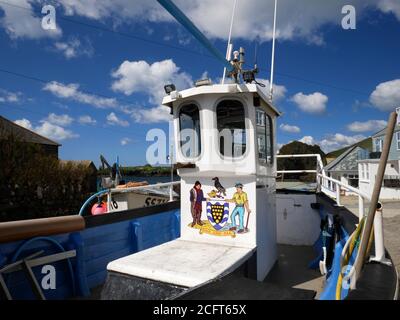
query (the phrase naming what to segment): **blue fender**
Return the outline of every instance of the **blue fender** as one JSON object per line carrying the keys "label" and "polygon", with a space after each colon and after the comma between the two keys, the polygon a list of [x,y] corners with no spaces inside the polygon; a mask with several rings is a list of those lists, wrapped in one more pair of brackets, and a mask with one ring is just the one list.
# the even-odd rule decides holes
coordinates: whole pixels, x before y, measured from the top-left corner
{"label": "blue fender", "polygon": [[340,259],[342,251],[349,237],[346,231],[342,227],[342,236],[341,240],[336,243],[335,247],[334,256],[331,269],[328,272],[326,279],[326,284],[324,290],[320,295],[319,300],[336,300],[336,287],[340,272],[341,272],[340,267]]}

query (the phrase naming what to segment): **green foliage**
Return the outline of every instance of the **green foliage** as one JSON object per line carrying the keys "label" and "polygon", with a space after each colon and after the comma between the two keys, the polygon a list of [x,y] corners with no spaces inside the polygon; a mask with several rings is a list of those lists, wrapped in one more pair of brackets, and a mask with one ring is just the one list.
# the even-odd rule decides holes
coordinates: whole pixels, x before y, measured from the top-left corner
{"label": "green foliage", "polygon": [[6,221],[39,218],[72,214],[76,214],[83,202],[90,195],[89,177],[92,173],[91,169],[84,166],[71,163],[63,164],[56,157],[47,155],[39,145],[23,142],[13,135],[0,139],[0,221]]}
{"label": "green foliage", "polygon": [[[149,164],[144,165],[146,166],[135,166],[123,167],[121,168],[121,172],[123,176],[140,176],[144,177],[149,176],[161,176],[170,175],[171,171],[171,167],[155,166],[154,167]],[[98,171],[99,175],[101,175],[108,174],[109,173],[105,170],[100,170]],[[174,174],[176,174],[176,170],[174,170]]]}
{"label": "green foliage", "polygon": [[[308,154],[320,154],[325,165],[326,163],[325,154],[317,144],[312,146],[298,141],[294,141],[290,143],[283,146],[282,147],[279,152],[280,155]],[[316,158],[310,158],[286,158],[278,159],[278,171],[287,170],[315,170],[317,165]],[[315,174],[291,174],[285,173],[283,178],[288,179],[299,180],[307,182],[311,181],[315,181]]]}

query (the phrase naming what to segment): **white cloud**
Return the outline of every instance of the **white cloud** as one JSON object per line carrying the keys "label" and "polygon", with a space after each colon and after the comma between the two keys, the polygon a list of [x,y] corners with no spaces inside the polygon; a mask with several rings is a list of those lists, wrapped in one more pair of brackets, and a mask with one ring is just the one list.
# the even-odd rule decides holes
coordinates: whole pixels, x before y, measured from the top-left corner
{"label": "white cloud", "polygon": [[286,124],[282,124],[278,127],[283,131],[289,133],[299,133],[301,131],[299,127],[298,126],[294,126]]}
{"label": "white cloud", "polygon": [[312,94],[306,95],[301,92],[294,95],[291,99],[291,101],[295,102],[300,109],[305,112],[310,113],[323,113],[326,109],[326,105],[329,99],[327,96],[319,92],[316,92]]}
{"label": "white cloud", "polygon": [[17,124],[35,132],[43,136],[56,141],[60,141],[68,139],[77,138],[80,136],[58,125],[51,123],[45,119],[40,121],[42,123],[39,125],[34,127],[30,121],[24,118],[14,122]]}
{"label": "white cloud", "polygon": [[[320,28],[327,24],[340,26],[342,15],[340,9],[349,2],[345,0],[328,1],[292,0],[280,0],[278,10],[278,25],[277,36],[281,39],[305,39],[309,42],[323,45],[324,41]],[[61,2],[65,9],[67,14],[76,14],[99,20],[106,17],[111,17],[118,22],[122,20],[129,21],[171,22],[176,23],[173,19],[156,1],[138,0],[133,1],[123,0],[105,0],[93,2],[82,0],[65,0]],[[196,0],[192,1],[182,0],[175,0],[176,5],[208,36],[212,38],[226,39],[228,35],[232,4],[232,0]],[[236,13],[236,22],[233,32],[234,37],[251,40],[259,38],[263,41],[272,39],[273,6],[275,1],[255,0],[239,1]],[[353,0],[352,5],[356,6],[358,17],[369,6],[378,6],[382,11],[395,10],[395,0],[373,0]]]}
{"label": "white cloud", "polygon": [[365,139],[367,137],[361,135],[348,136],[338,133],[332,135],[328,135],[325,139],[320,140],[316,140],[313,136],[306,136],[299,140],[298,141],[311,145],[319,145],[323,151],[327,153],[329,152],[349,146],[359,142],[360,141]]}
{"label": "white cloud", "polygon": [[60,141],[79,137],[79,135],[74,133],[73,132],[62,127],[51,123],[47,121],[41,121],[42,124],[34,129],[37,133],[44,136],[57,141]]}
{"label": "white cloud", "polygon": [[385,120],[368,120],[370,121],[361,122],[357,121],[352,123],[347,126],[348,130],[352,131],[353,132],[363,132],[378,131],[386,127],[387,123]]}
{"label": "white cloud", "polygon": [[119,119],[115,113],[113,112],[112,112],[106,117],[108,125],[116,125],[120,126],[125,127],[129,126],[129,122],[125,120]]}
{"label": "white cloud", "polygon": [[[282,85],[273,84],[273,99],[274,103],[275,103],[285,98],[287,91],[286,87]],[[269,97],[270,83],[270,81],[266,79],[257,79],[257,81],[265,85],[265,87],[264,88],[260,88],[263,90],[267,97]]]}
{"label": "white cloud", "polygon": [[0,89],[0,103],[16,103],[20,102],[22,94],[21,92],[12,92],[2,89]]}
{"label": "white cloud", "polygon": [[92,94],[85,93],[79,90],[79,85],[74,83],[70,84],[66,84],[60,83],[56,81],[53,81],[48,83],[44,86],[43,90],[50,92],[59,98],[70,99],[75,101],[93,106],[97,108],[116,108],[118,105],[117,100],[113,98],[106,98],[102,97]]}
{"label": "white cloud", "polygon": [[[277,37],[284,40],[304,39],[308,42],[319,45],[325,42],[320,28],[327,24],[340,26],[342,15],[340,9],[349,2],[345,0],[328,1],[308,0],[280,0],[278,7],[278,24]],[[77,15],[100,21],[110,17],[116,26],[126,23],[161,22],[177,23],[156,1],[140,0],[59,0],[58,5],[63,8],[66,15]],[[232,5],[232,0],[175,0],[178,7],[210,38],[227,39]],[[270,40],[272,36],[273,6],[274,1],[256,0],[239,1],[236,13],[236,22],[233,32],[234,38]],[[38,12],[34,15],[31,3],[40,3],[40,0],[14,0],[12,4],[27,8],[26,10],[0,3],[5,13],[1,23],[10,35],[15,38],[20,37],[37,38],[60,35],[61,29],[51,32],[46,31],[41,28],[41,19],[42,15]],[[351,4],[356,7],[358,17],[363,17],[362,13],[369,7],[375,7],[386,13],[393,12],[400,21],[400,6],[397,0],[352,0]]]}
{"label": "white cloud", "polygon": [[310,145],[315,145],[316,143],[315,139],[311,136],[305,136],[299,140],[297,140],[303,143]]}
{"label": "white cloud", "polygon": [[393,13],[400,21],[400,2],[397,0],[380,0],[377,5],[379,9],[386,13]]}
{"label": "white cloud", "polygon": [[34,12],[32,4],[37,1],[27,0],[13,0],[8,4],[0,2],[0,8],[4,11],[4,15],[0,19],[0,25],[4,28],[11,39],[25,38],[30,39],[36,39],[48,37],[56,37],[61,36],[62,32],[59,26],[54,30],[44,30],[41,25],[43,15],[38,12]]}
{"label": "white cloud", "polygon": [[122,146],[124,146],[131,142],[131,139],[130,138],[126,138],[126,137],[122,139],[121,140],[120,142]]}
{"label": "white cloud", "polygon": [[85,125],[94,125],[98,122],[90,116],[88,115],[83,115],[85,116],[80,116],[78,120],[79,123]]}
{"label": "white cloud", "polygon": [[377,108],[382,111],[394,111],[396,107],[398,107],[400,103],[400,79],[380,83],[370,96],[370,103]]}
{"label": "white cloud", "polygon": [[144,123],[154,123],[167,122],[169,121],[173,118],[170,114],[170,110],[168,107],[164,106],[160,106],[146,109],[144,108],[133,111],[131,115],[135,122]]}
{"label": "white cloud", "polygon": [[24,118],[19,120],[14,121],[16,124],[21,126],[27,129],[32,130],[32,126],[31,122],[27,119]]}
{"label": "white cloud", "polygon": [[[324,39],[321,33],[321,27],[327,24],[340,26],[342,15],[340,9],[349,2],[345,0],[328,1],[308,0],[279,0],[278,13],[277,37],[284,40],[305,39],[308,43],[324,44]],[[109,17],[118,23],[122,21],[153,22],[176,22],[156,1],[140,0],[131,1],[127,0],[106,0],[98,1],[76,0],[62,0],[61,4],[69,15],[76,14],[99,20]],[[228,35],[233,0],[175,0],[176,5],[209,37],[213,38],[226,39]],[[238,1],[236,16],[237,22],[234,26],[233,34],[234,38],[270,40],[272,36],[273,8],[274,1],[256,0]],[[399,12],[397,0],[352,0],[351,4],[356,7],[358,17],[362,17],[362,13],[371,6],[377,7],[384,12]]]}
{"label": "white cloud", "polygon": [[164,85],[168,83],[174,83],[178,91],[192,86],[193,82],[191,76],[184,72],[179,72],[180,68],[170,59],[162,61],[156,62],[150,65],[145,61],[125,61],[120,65],[116,71],[112,72],[112,77],[116,79],[112,84],[112,89],[130,96],[133,93],[146,93],[150,98],[150,102],[154,104],[160,104],[164,95]]}
{"label": "white cloud", "polygon": [[43,121],[46,121],[52,124],[64,127],[70,125],[74,120],[73,118],[66,114],[61,115],[57,115],[54,113],[50,113],[46,119]]}
{"label": "white cloud", "polygon": [[70,59],[75,58],[81,56],[85,56],[89,57],[93,56],[94,52],[94,51],[93,47],[91,43],[87,38],[84,43],[76,37],[71,37],[68,41],[64,42],[55,42],[54,47],[55,50],[62,53],[66,59]]}

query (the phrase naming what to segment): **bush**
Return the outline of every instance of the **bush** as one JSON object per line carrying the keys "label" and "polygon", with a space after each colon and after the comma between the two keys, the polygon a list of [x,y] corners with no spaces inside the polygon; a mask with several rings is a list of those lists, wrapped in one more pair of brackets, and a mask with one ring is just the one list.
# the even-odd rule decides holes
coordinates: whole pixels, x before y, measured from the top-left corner
{"label": "bush", "polygon": [[79,164],[69,163],[63,164],[55,157],[46,154],[40,145],[23,142],[15,136],[9,136],[5,139],[0,139],[0,221],[19,220],[77,214],[81,206],[90,194],[89,178],[92,173],[91,169]]}

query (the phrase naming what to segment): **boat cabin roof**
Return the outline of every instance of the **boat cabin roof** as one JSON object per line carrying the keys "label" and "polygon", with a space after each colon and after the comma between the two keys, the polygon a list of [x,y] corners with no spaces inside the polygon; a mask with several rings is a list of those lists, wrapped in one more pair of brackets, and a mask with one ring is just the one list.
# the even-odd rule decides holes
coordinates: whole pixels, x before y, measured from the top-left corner
{"label": "boat cabin roof", "polygon": [[215,84],[213,85],[205,85],[191,88],[184,90],[178,92],[178,96],[176,95],[168,95],[164,97],[162,104],[171,108],[172,108],[174,102],[202,95],[213,94],[226,94],[251,93],[255,93],[275,112],[277,116],[281,116],[281,112],[270,103],[268,98],[265,92],[259,85],[255,84]]}

